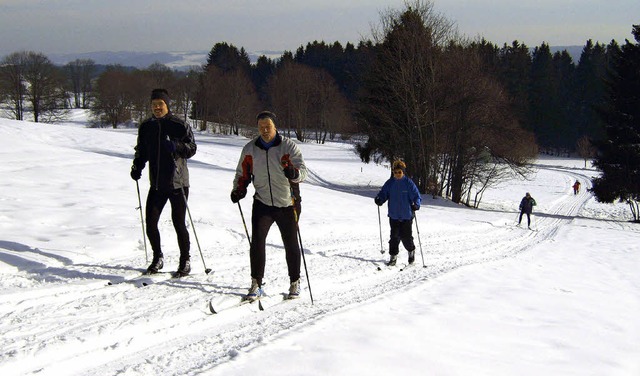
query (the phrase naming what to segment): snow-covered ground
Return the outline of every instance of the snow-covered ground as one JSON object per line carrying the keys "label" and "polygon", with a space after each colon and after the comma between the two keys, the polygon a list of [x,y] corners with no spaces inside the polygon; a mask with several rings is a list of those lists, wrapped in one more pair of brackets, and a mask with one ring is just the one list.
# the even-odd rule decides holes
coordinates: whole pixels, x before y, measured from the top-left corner
{"label": "snow-covered ground", "polygon": [[[278,230],[274,225],[268,240],[264,312],[253,303],[230,309],[250,285],[248,244],[239,209],[228,200],[234,171],[245,138],[196,134],[198,153],[189,163],[191,174],[190,208],[202,253],[198,249],[191,225],[193,275],[179,280],[156,278],[143,288],[140,282],[121,282],[147,267],[135,184],[128,176],[137,130],[87,129],[80,116],[64,126],[0,120],[0,289],[0,375],[246,375],[640,375],[640,226],[629,223],[630,215],[625,204],[599,205],[586,190],[596,172],[577,159],[541,158],[536,162],[537,172],[530,181],[513,180],[485,193],[480,209],[470,209],[426,196],[416,218],[420,237],[416,265],[401,271],[402,267],[377,269],[389,255],[382,255],[377,208],[372,198],[389,175],[384,166],[362,164],[348,144],[300,144],[311,174],[302,186],[303,204],[300,227],[309,279],[304,278],[302,299],[281,302],[288,287],[284,255]],[[176,270],[178,259],[177,245],[167,206],[161,222],[166,271]],[[537,200],[532,231],[513,226],[520,200],[527,190]],[[383,248],[387,249],[388,225],[382,208]],[[245,220],[250,221],[251,199],[241,200]],[[582,181],[582,192],[574,197],[570,187],[576,179]],[[140,185],[143,203],[148,189],[146,170]],[[219,313],[209,314],[210,300]]]}

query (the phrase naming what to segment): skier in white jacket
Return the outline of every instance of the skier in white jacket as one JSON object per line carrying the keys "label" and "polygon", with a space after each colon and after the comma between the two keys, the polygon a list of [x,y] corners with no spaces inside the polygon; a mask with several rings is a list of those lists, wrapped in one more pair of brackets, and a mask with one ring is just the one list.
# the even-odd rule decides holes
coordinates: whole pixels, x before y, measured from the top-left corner
{"label": "skier in white jacket", "polygon": [[259,299],[263,293],[261,286],[264,275],[266,257],[265,242],[270,228],[275,221],[279,229],[284,245],[290,283],[288,298],[298,298],[300,293],[300,273],[301,253],[297,239],[297,218],[300,209],[297,184],[303,181],[307,175],[307,170],[301,153],[298,147],[291,139],[281,136],[277,131],[275,124],[276,117],[272,112],[264,111],[256,115],[259,135],[244,146],[237,167],[230,199],[235,203],[246,196],[248,184],[253,183],[255,190],[252,214],[252,235],[250,253],[251,275],[251,285],[245,299],[250,300]]}

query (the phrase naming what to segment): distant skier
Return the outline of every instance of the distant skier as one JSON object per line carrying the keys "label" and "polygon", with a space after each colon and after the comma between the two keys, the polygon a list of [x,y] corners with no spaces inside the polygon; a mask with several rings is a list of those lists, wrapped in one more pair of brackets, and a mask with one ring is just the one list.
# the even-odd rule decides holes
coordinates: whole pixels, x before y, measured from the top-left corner
{"label": "distant skier", "polygon": [[234,204],[246,196],[249,184],[253,184],[255,190],[252,213],[252,236],[250,250],[251,285],[244,299],[252,301],[258,299],[263,295],[262,280],[264,276],[266,260],[266,240],[268,233],[274,222],[279,228],[285,251],[285,255],[290,283],[288,299],[298,298],[300,294],[300,274],[301,252],[298,241],[296,217],[300,210],[299,189],[296,184],[303,182],[307,175],[307,171],[302,154],[296,143],[278,132],[275,124],[276,116],[272,112],[262,111],[256,117],[258,135],[243,147],[237,166],[230,197]]}
{"label": "distant skier", "polygon": [[531,221],[530,216],[532,212],[533,207],[537,205],[535,199],[531,196],[528,191],[522,199],[519,206],[520,214],[518,224],[520,226],[523,214],[527,214],[528,226],[530,229]]}
{"label": "distant skier", "polygon": [[406,165],[402,160],[398,160],[393,163],[393,176],[386,181],[374,200],[378,206],[382,206],[388,200],[388,214],[390,226],[390,232],[389,249],[390,259],[387,265],[392,266],[396,264],[399,251],[399,244],[402,240],[403,245],[408,252],[408,263],[411,264],[415,261],[415,247],[412,234],[413,212],[419,210],[421,202],[421,196],[416,186],[411,179],[405,176]]}
{"label": "distant skier", "polygon": [[180,260],[178,269],[175,274],[179,276],[190,274],[190,240],[185,220],[186,208],[186,201],[189,191],[189,176],[186,160],[196,153],[196,146],[193,133],[189,125],[171,113],[168,107],[170,100],[168,93],[165,89],[153,89],[151,96],[152,117],[140,124],[133,163],[130,174],[133,180],[139,180],[146,163],[149,162],[149,171],[150,187],[146,202],[146,230],[153,252],[153,259],[147,270],[148,274],[156,273],[163,268],[163,255],[158,227],[159,218],[166,203],[170,201],[172,222],[177,235],[180,252]]}
{"label": "distant skier", "polygon": [[578,180],[576,180],[572,187],[573,187],[574,195],[576,195],[580,192],[580,188],[581,184]]}

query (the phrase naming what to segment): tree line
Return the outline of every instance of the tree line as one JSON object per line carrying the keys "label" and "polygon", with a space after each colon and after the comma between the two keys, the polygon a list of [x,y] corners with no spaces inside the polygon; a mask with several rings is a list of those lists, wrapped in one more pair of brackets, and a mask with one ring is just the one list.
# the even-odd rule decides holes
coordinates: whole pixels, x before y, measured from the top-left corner
{"label": "tree line", "polygon": [[301,141],[323,142],[340,136],[361,135],[357,150],[363,160],[379,162],[402,158],[411,165],[411,175],[421,191],[449,197],[454,201],[477,206],[485,189],[510,174],[528,174],[528,163],[541,151],[555,154],[577,152],[586,159],[594,155],[593,145],[606,138],[605,121],[601,115],[609,94],[606,81],[622,48],[613,39],[607,46],[587,40],[577,65],[567,51],[553,53],[545,42],[533,49],[517,41],[499,46],[482,39],[472,40],[458,34],[454,23],[435,11],[431,1],[413,0],[402,9],[383,12],[370,40],[345,45],[315,41],[274,59],[262,56],[253,65],[244,49],[220,41],[213,46],[204,65],[185,72],[174,71],[160,64],[154,64],[142,70],[115,65],[100,70],[92,60],[78,60],[57,68],[42,53],[17,51],[0,61],[0,95],[6,114],[21,121],[27,108],[32,111],[35,122],[60,120],[69,108],[89,108],[96,124],[115,127],[128,123],[137,124],[148,115],[148,93],[155,87],[165,87],[172,94],[172,111],[190,121],[197,129],[226,134],[251,133],[254,114],[265,108],[278,113],[278,125],[282,132]]}

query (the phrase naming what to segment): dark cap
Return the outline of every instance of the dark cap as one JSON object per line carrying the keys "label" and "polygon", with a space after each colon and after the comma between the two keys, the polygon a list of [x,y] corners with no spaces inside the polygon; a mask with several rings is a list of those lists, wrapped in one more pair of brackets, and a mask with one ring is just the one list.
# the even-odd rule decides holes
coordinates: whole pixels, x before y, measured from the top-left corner
{"label": "dark cap", "polygon": [[169,105],[170,99],[168,92],[166,89],[153,89],[151,95],[151,100],[160,99],[164,101],[166,105]]}

